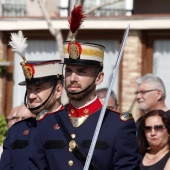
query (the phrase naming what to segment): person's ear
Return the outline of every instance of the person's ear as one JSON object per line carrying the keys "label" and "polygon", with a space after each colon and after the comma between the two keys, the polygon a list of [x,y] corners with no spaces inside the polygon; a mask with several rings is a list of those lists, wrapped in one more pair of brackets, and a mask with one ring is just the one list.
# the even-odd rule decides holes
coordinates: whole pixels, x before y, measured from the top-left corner
{"label": "person's ear", "polygon": [[159,102],[162,98],[163,94],[162,90],[157,90],[157,99]]}
{"label": "person's ear", "polygon": [[95,84],[98,85],[103,81],[104,77],[104,72],[103,71],[99,72],[99,73],[95,81]]}
{"label": "person's ear", "polygon": [[62,94],[63,88],[64,87],[60,84],[57,84],[55,89],[56,99],[60,98]]}

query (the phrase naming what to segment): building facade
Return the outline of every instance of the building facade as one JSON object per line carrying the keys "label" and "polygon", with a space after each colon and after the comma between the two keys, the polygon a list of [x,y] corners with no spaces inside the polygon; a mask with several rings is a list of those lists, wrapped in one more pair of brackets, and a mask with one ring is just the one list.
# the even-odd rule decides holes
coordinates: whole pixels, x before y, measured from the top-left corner
{"label": "building facade", "polygon": [[[167,91],[167,96],[166,103],[170,109],[170,89],[168,88],[170,85],[168,68],[170,67],[170,2],[166,0],[163,2],[160,0],[155,5],[154,0],[143,2],[147,0],[140,0],[134,1],[130,0],[118,1],[115,0],[115,3],[99,8],[87,14],[86,20],[83,24],[77,36],[78,40],[87,42],[94,42],[102,44],[106,47],[105,52],[105,69],[104,67],[105,78],[102,84],[97,88],[104,87],[108,87],[113,69],[115,65],[119,50],[123,37],[124,31],[130,23],[130,30],[119,69],[119,70],[113,89],[116,93],[119,100],[121,111],[131,111],[136,119],[140,115],[137,105],[135,101],[136,81],[138,77],[147,73],[153,73],[161,77],[165,84]],[[41,8],[39,8],[37,1],[27,0],[21,2],[23,3],[20,10],[13,8],[9,4],[7,9],[1,1],[0,40],[0,107],[0,113],[7,115],[12,107],[19,105],[23,102],[25,87],[19,87],[17,83],[23,80],[21,66],[18,64],[22,61],[21,58],[12,52],[8,44],[11,32],[17,32],[18,30],[22,30],[25,36],[28,37],[28,47],[26,51],[26,58],[29,60],[38,60],[55,59],[61,57],[58,51],[58,47],[55,37],[50,33],[48,25]],[[53,28],[61,30],[63,36],[63,40],[67,39],[69,30],[68,29],[67,17],[74,4],[73,1],[65,0],[43,0],[42,2],[45,4],[46,10],[51,18]],[[104,3],[108,3],[112,0],[95,0],[97,1],[84,0],[84,8],[86,12],[90,11],[91,7],[99,6]],[[20,14],[15,11],[20,11]],[[10,3],[15,2],[11,0]],[[16,3],[20,1],[15,0]],[[4,0],[3,2],[8,2]]]}

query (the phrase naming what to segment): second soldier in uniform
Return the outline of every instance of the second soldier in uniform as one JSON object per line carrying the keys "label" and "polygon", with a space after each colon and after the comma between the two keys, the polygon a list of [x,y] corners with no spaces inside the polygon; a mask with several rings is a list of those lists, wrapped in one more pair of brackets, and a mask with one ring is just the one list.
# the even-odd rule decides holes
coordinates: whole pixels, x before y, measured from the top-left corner
{"label": "second soldier in uniform", "polygon": [[[3,144],[3,151],[2,156],[0,162],[0,170],[26,170],[28,167],[28,157],[30,149],[30,141],[32,136],[34,136],[34,132],[36,128],[36,120],[42,119],[46,114],[50,114],[54,112],[59,112],[63,110],[63,107],[60,101],[62,90],[62,74],[61,76],[62,69],[60,64],[61,60],[39,61],[27,61],[24,55],[21,57],[25,60],[20,63],[22,67],[25,77],[25,81],[21,82],[20,85],[25,85],[26,87],[25,101],[25,105],[29,108],[32,113],[36,115],[36,119],[35,118],[29,118],[19,122],[12,126],[9,130],[6,138]],[[17,34],[12,34],[12,36],[18,36],[13,40],[19,40],[18,35],[22,43],[17,41],[16,44],[20,44],[26,47],[27,44],[21,44],[26,41],[26,40],[23,36],[21,31]],[[44,115],[44,110],[48,111]]]}

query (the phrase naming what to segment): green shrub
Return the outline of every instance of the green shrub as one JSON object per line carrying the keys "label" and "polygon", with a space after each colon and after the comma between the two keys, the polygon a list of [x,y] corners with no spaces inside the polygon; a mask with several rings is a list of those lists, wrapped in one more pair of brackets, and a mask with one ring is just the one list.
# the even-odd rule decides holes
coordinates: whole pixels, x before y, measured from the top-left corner
{"label": "green shrub", "polygon": [[0,146],[2,144],[5,138],[7,130],[8,130],[7,124],[5,118],[5,116],[1,114],[0,115]]}

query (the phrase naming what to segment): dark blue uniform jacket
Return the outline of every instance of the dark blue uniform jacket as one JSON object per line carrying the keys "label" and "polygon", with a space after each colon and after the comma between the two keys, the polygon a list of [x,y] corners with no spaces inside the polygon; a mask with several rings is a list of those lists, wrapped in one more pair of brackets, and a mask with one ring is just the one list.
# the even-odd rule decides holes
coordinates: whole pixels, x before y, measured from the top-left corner
{"label": "dark blue uniform jacket", "polygon": [[4,139],[3,147],[3,151],[2,156],[0,162],[0,170],[24,170],[28,169],[28,156],[30,143],[30,139],[34,132],[36,126],[36,122],[35,118],[28,118],[28,119],[21,121],[15,124],[9,129],[5,141]]}
{"label": "dark blue uniform jacket", "polygon": [[[139,170],[140,159],[137,151],[136,132],[136,126],[134,120],[130,119],[126,121],[122,121],[120,118],[120,114],[107,109],[105,119],[101,128],[94,153],[92,158],[92,162],[101,170]],[[29,170],[82,170],[84,166],[75,156],[70,150],[67,141],[64,136],[55,118],[55,114],[47,115],[45,119],[38,122],[34,138],[32,141],[30,156],[29,165]],[[78,146],[86,156],[88,153],[89,149],[94,133],[101,109],[90,115],[84,123],[80,126],[76,128],[72,125],[68,116],[68,111],[64,110],[60,113],[62,118],[70,133],[75,137],[74,139]]]}

